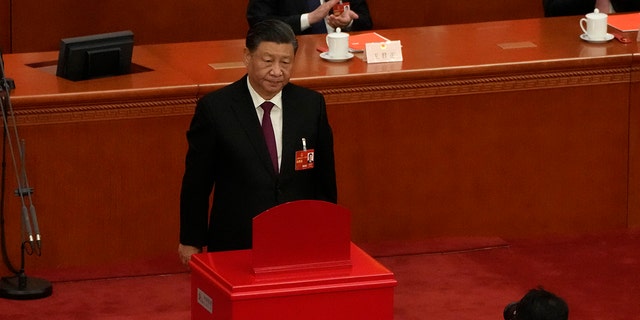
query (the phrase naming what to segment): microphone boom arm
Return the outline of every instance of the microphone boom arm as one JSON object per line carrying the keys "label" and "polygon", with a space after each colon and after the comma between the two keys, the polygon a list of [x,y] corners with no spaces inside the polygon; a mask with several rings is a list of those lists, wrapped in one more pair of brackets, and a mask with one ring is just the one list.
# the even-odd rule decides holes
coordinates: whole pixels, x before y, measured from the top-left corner
{"label": "microphone boom arm", "polygon": [[[15,88],[14,82],[9,79],[5,78],[4,67],[4,61],[0,51],[0,110],[4,128],[3,137],[2,168],[0,203],[0,236],[3,261],[16,276],[0,278],[0,297],[9,299],[22,300],[43,298],[51,295],[53,291],[51,283],[47,280],[27,276],[24,269],[25,261],[25,253],[41,255],[41,241],[39,227],[37,221],[36,212],[32,197],[33,189],[29,185],[26,171],[25,160],[24,141],[19,138],[16,119],[11,103],[10,91]],[[8,144],[17,182],[16,195],[20,198],[21,204],[22,239],[21,244],[21,264],[19,270],[15,270],[9,260],[6,248],[4,223],[5,147]],[[14,148],[14,138],[20,159],[20,167],[18,165]],[[9,118],[13,129],[13,136],[10,128]]]}

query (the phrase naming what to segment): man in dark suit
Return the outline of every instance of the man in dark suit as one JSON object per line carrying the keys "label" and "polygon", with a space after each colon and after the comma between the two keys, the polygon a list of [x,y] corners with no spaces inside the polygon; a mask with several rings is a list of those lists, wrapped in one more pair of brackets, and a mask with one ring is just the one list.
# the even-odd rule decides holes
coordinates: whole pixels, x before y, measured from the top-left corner
{"label": "man in dark suit", "polygon": [[606,13],[619,12],[640,11],[640,1],[636,0],[565,0],[543,0],[543,4],[545,15],[546,17],[557,16],[582,15],[595,11],[594,10],[597,6],[600,10],[600,12]]}
{"label": "man in dark suit", "polygon": [[[187,264],[192,254],[200,252],[206,246],[208,251],[238,250],[252,248],[252,218],[262,212],[279,204],[295,200],[312,199],[337,203],[337,197],[332,132],[327,117],[324,98],[320,93],[289,83],[297,46],[295,34],[287,24],[278,20],[267,20],[257,24],[248,32],[244,54],[247,75],[226,87],[206,95],[199,100],[187,135],[188,146],[180,202],[180,242],[178,251],[182,262]],[[313,152],[314,165],[303,168],[295,165],[297,157],[307,159],[308,152]],[[264,135],[275,137],[273,161]],[[265,116],[264,101],[274,103],[273,109]],[[267,121],[273,126],[272,134],[262,133]],[[209,213],[210,197],[214,191],[212,206]]]}
{"label": "man in dark suit", "polygon": [[333,14],[332,9],[340,0],[290,0],[250,0],[247,9],[247,19],[250,27],[261,21],[268,19],[279,19],[289,24],[296,34],[305,34],[333,32],[338,26],[344,31],[354,31],[369,30],[373,28],[372,20],[366,0],[343,0],[350,3],[349,9],[340,14]]}

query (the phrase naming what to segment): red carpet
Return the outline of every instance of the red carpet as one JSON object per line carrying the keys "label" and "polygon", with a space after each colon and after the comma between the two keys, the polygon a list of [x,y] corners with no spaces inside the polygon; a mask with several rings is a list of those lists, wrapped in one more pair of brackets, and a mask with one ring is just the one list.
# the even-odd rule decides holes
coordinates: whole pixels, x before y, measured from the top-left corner
{"label": "red carpet", "polygon": [[[501,319],[502,310],[508,302],[519,299],[528,289],[541,285],[566,299],[570,307],[570,320],[619,320],[640,319],[640,229],[594,235],[533,239],[504,240],[492,238],[437,239],[396,246],[399,255],[388,255],[394,251],[391,244],[362,246],[378,257],[379,261],[393,271],[398,281],[395,297],[395,320],[430,319],[447,319],[492,320]],[[190,318],[190,278],[186,272],[166,275],[113,278],[108,279],[54,282],[54,295],[45,299],[26,301],[0,300],[0,319],[20,320],[25,319],[159,319],[186,320]],[[82,274],[83,278],[90,278],[88,272]]]}
{"label": "red carpet", "polygon": [[5,320],[39,319],[100,320],[122,319],[127,320],[150,319],[165,320],[190,319],[190,280],[188,272],[174,275],[107,279],[99,280],[88,280],[73,282],[58,282],[53,284],[53,295],[44,299],[20,301],[8,300],[0,300],[0,319]]}
{"label": "red carpet", "polygon": [[395,296],[395,319],[407,320],[418,319],[448,319],[491,320],[500,319],[504,306],[509,302],[517,300],[529,289],[540,285],[564,298],[570,306],[570,319],[591,320],[599,319],[614,320],[640,319],[640,230],[595,235],[532,240],[512,240],[510,246],[490,249],[446,254],[428,254],[379,258],[378,260],[394,272],[399,283]]}

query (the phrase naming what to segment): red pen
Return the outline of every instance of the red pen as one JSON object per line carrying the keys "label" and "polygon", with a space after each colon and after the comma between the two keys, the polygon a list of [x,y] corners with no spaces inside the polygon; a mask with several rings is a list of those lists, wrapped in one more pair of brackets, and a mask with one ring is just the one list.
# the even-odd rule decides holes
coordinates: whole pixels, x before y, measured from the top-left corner
{"label": "red pen", "polygon": [[619,33],[613,33],[614,37],[620,42],[624,44],[626,44],[631,43],[631,39],[628,38]]}

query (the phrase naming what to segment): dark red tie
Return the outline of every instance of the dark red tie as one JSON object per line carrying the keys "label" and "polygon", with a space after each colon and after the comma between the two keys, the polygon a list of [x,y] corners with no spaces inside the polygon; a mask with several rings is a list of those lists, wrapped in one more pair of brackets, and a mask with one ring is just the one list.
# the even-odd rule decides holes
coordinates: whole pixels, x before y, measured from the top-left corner
{"label": "dark red tie", "polygon": [[278,159],[277,150],[274,132],[272,122],[270,117],[270,113],[274,105],[271,101],[264,101],[260,106],[264,111],[262,125],[263,132],[265,139],[270,155],[274,169],[275,174],[279,172]]}

